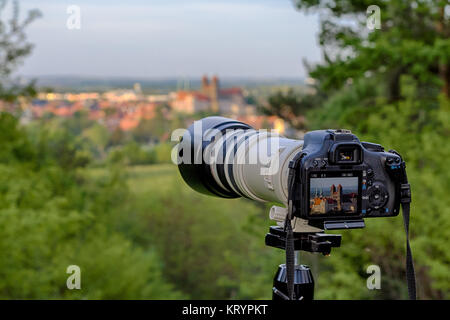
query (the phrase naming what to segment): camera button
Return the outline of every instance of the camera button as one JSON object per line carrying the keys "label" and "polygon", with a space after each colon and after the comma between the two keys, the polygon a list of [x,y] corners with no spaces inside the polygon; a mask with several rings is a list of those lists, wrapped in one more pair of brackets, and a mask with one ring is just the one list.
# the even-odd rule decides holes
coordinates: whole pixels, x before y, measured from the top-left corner
{"label": "camera button", "polygon": [[369,200],[369,204],[373,209],[377,210],[384,206],[386,203],[388,198],[388,194],[386,190],[382,185],[377,184],[369,188],[368,193]]}

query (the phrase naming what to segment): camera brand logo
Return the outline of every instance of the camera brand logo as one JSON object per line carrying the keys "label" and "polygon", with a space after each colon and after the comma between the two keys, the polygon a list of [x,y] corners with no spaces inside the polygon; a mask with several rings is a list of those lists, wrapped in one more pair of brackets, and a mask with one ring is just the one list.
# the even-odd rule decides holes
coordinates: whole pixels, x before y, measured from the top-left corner
{"label": "camera brand logo", "polygon": [[79,266],[75,265],[70,265],[69,267],[68,265],[66,272],[67,274],[71,274],[67,279],[66,284],[68,289],[70,290],[77,289],[81,289],[81,270]]}
{"label": "camera brand logo", "polygon": [[380,290],[381,288],[381,271],[379,266],[377,265],[369,265],[366,270],[367,274],[372,274],[368,277],[367,282],[367,288],[370,290],[376,290],[374,289]]}
{"label": "camera brand logo", "polygon": [[171,160],[175,165],[186,164],[202,164],[215,165],[219,164],[248,165],[260,165],[260,175],[274,175],[279,171],[280,163],[279,159],[280,145],[279,140],[280,136],[276,130],[268,130],[264,129],[258,130],[229,129],[224,132],[216,129],[210,129],[202,131],[202,121],[195,121],[194,125],[193,138],[187,129],[178,129],[174,130],[171,136],[171,141],[178,142],[173,148],[171,154]]}
{"label": "camera brand logo", "polygon": [[381,29],[381,10],[379,6],[375,5],[370,5],[367,9],[366,11],[367,17],[366,25],[369,30],[380,29]]}
{"label": "camera brand logo", "polygon": [[80,30],[81,28],[81,9],[79,6],[75,5],[70,5],[69,7],[68,5],[66,12],[70,15],[67,20],[66,25],[69,30]]}

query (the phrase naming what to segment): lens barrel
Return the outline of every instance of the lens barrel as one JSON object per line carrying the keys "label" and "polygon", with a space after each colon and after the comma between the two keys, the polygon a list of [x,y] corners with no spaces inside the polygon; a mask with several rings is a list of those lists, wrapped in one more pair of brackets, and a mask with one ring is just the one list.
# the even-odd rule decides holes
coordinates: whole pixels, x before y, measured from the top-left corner
{"label": "lens barrel", "polygon": [[192,188],[201,193],[226,198],[233,198],[244,197],[261,202],[270,201],[281,203],[287,203],[287,175],[289,161],[300,151],[303,145],[303,141],[284,138],[277,133],[264,130],[257,131],[245,123],[221,117],[208,117],[196,122],[188,128],[183,135],[178,148],[178,163],[180,173],[187,184]]}
{"label": "lens barrel", "polygon": [[[231,131],[239,130],[244,131],[254,129],[247,124],[234,120],[215,116],[213,117],[208,117],[196,122],[189,127],[181,139],[178,151],[179,164],[178,166],[180,173],[184,180],[190,187],[198,192],[209,195],[225,198],[237,198],[242,196],[230,187],[228,182],[225,177],[224,169],[224,164],[215,164],[220,168],[215,168],[217,173],[218,179],[214,176],[210,165],[205,160],[204,154],[207,147],[214,143],[218,133],[225,135],[227,131]],[[222,150],[223,155],[227,152],[225,143]],[[186,151],[190,154],[186,156]]]}

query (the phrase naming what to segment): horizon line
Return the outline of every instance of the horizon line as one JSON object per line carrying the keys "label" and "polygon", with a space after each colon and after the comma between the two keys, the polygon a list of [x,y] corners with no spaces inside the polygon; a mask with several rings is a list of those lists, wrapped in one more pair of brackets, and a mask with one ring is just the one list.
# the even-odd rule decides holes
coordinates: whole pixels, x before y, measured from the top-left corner
{"label": "horizon line", "polygon": [[212,73],[206,73],[199,76],[198,75],[186,76],[168,75],[170,76],[133,76],[111,75],[104,76],[98,75],[78,75],[74,74],[60,75],[56,74],[36,75],[21,75],[22,77],[29,78],[37,79],[42,78],[62,78],[85,79],[93,79],[97,80],[108,79],[128,79],[157,80],[189,79],[190,80],[200,80],[205,75],[211,77],[215,75],[219,77],[219,79],[226,79],[259,80],[270,80],[279,79],[300,80],[304,80],[309,77],[301,76],[248,76],[244,75],[240,76],[220,76],[220,74]]}

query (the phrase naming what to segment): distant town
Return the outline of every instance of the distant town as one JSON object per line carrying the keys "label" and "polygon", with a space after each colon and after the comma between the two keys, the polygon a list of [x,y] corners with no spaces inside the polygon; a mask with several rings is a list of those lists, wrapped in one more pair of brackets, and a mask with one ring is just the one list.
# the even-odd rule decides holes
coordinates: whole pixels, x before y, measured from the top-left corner
{"label": "distant town", "polygon": [[[47,115],[59,117],[70,117],[79,112],[86,112],[91,120],[97,121],[111,130],[129,131],[135,129],[142,120],[149,120],[154,118],[159,108],[168,107],[163,116],[170,120],[176,114],[183,114],[189,116],[200,113],[209,114],[216,114],[245,122],[256,128],[263,128],[274,129],[283,134],[286,129],[285,124],[282,120],[272,116],[259,115],[257,108],[248,91],[238,86],[222,86],[219,77],[215,76],[211,77],[203,76],[200,83],[200,87],[195,91],[185,87],[162,94],[144,94],[140,83],[136,82],[131,89],[115,89],[102,92],[98,91],[74,92],[39,92],[36,98],[22,103],[22,121],[26,122],[43,117]],[[4,102],[0,102],[0,110],[6,110],[11,107]]]}

